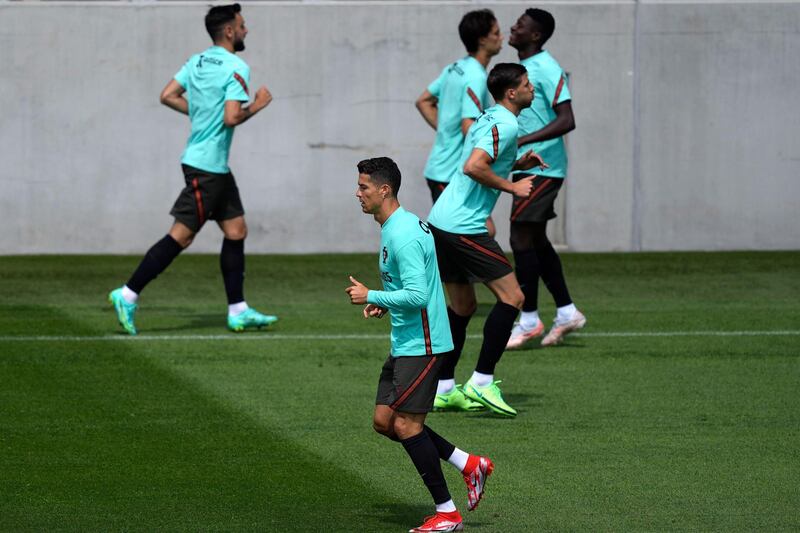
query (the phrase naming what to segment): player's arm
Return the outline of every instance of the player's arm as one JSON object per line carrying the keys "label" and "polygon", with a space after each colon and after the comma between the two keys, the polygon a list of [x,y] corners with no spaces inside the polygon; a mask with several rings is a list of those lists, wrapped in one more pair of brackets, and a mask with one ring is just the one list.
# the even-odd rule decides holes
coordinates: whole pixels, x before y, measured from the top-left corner
{"label": "player's arm", "polygon": [[423,118],[435,131],[438,125],[438,98],[432,94],[427,88],[418,99],[415,104]]}
{"label": "player's arm", "polygon": [[185,90],[183,86],[174,79],[171,79],[161,92],[160,98],[160,102],[174,110],[186,115],[188,115],[189,111],[188,101],[184,97]]}
{"label": "player's arm", "polygon": [[245,122],[260,111],[269,105],[272,100],[272,95],[265,86],[261,86],[256,93],[254,100],[250,105],[244,106],[242,101],[236,100],[226,100],[224,110],[223,123],[228,127],[234,127]]}
{"label": "player's arm", "polygon": [[539,142],[560,137],[575,129],[575,122],[573,112],[571,106],[571,101],[567,100],[556,105],[554,109],[556,114],[556,118],[544,127],[518,139],[518,146],[535,142]]}
{"label": "player's arm", "polygon": [[466,136],[469,129],[475,121],[475,119],[471,118],[464,118],[461,122],[461,130],[463,135]]}
{"label": "player's arm", "polygon": [[425,261],[422,246],[418,241],[412,241],[395,252],[400,272],[400,276],[403,288],[395,291],[385,291],[369,290],[367,296],[367,302],[388,309],[421,309],[427,307],[429,300],[425,270]]}
{"label": "player's arm", "polygon": [[471,178],[481,184],[494,189],[513,194],[516,196],[527,197],[530,193],[531,187],[530,182],[532,178],[527,178],[513,183],[497,175],[491,168],[492,158],[487,152],[479,148],[475,148],[470,155],[464,167],[464,173]]}

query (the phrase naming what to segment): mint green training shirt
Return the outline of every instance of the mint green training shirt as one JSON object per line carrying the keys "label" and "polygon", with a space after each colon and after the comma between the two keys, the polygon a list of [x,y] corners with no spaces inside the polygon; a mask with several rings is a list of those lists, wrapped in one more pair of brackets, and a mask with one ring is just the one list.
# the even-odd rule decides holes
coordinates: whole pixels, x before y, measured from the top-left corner
{"label": "mint green training shirt", "polygon": [[[534,99],[530,107],[522,110],[518,118],[519,126],[519,137],[527,135],[544,127],[556,118],[555,108],[557,104],[571,100],[566,74],[558,63],[545,49],[538,53],[520,62],[527,68],[529,79],[534,87]],[[553,139],[519,146],[518,157],[531,149],[541,157],[550,168],[537,167],[518,172],[556,178],[565,178],[567,170],[567,157],[563,137],[558,137]]]}
{"label": "mint green training shirt", "polygon": [[199,54],[194,54],[173,78],[186,90],[185,96],[189,104],[189,116],[191,123],[191,132],[181,162],[199,169],[215,173],[229,173],[228,160],[234,128],[225,126],[223,122],[225,101],[232,100],[248,102],[249,66],[237,56],[218,46],[213,46]]}
{"label": "mint green training shirt", "polygon": [[369,290],[366,302],[388,309],[391,314],[391,355],[395,357],[402,356],[420,356],[441,354],[452,350],[453,346],[445,300],[439,273],[433,238],[426,224],[415,215],[400,207],[383,224],[381,230],[381,251],[379,255],[379,263],[384,291]]}
{"label": "mint green training shirt", "polygon": [[457,234],[472,234],[487,233],[486,220],[490,215],[497,201],[500,191],[483,185],[463,173],[463,167],[474,149],[482,149],[492,158],[491,168],[499,177],[507,178],[516,162],[518,129],[517,118],[511,111],[499,104],[490,108],[471,126],[464,144],[459,170],[437,200],[429,214],[428,221],[438,229]]}
{"label": "mint green training shirt", "polygon": [[444,68],[440,76],[427,87],[428,91],[437,98],[437,126],[436,137],[423,173],[426,178],[434,181],[448,183],[457,168],[461,155],[464,138],[461,128],[462,119],[476,119],[490,103],[486,81],[487,73],[484,67],[473,56],[467,56]]}

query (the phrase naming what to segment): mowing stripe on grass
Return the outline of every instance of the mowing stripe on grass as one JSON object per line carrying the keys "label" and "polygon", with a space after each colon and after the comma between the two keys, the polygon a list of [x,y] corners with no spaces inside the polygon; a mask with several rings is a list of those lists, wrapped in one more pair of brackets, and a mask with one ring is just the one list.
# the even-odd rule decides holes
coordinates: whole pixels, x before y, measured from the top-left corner
{"label": "mowing stripe on grass", "polygon": [[[106,341],[168,341],[247,340],[251,341],[310,340],[379,340],[388,338],[388,334],[274,334],[265,332],[260,334],[172,335],[141,335],[133,336],[127,335],[75,336],[56,335],[50,336],[45,335],[37,336],[0,336],[0,342],[24,341],[29,342],[83,342]],[[576,338],[646,337],[685,337],[700,336],[723,337],[760,336],[800,336],[800,330],[776,330],[774,331],[684,331],[662,332],[598,332],[574,333],[569,336]],[[480,339],[483,335],[474,334],[466,336],[471,339]]]}

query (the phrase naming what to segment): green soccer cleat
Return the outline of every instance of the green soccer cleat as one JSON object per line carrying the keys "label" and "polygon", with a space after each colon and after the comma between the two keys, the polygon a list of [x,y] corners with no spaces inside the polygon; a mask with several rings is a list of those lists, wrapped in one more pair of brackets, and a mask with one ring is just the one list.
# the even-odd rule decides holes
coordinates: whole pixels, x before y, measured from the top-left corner
{"label": "green soccer cleat", "polygon": [[269,325],[277,321],[278,317],[271,315],[264,315],[251,308],[249,308],[242,313],[236,316],[228,315],[228,327],[231,331],[238,332],[242,332],[249,328],[255,328],[259,329]]}
{"label": "green soccer cleat", "polygon": [[516,416],[517,412],[503,400],[501,389],[496,385],[502,381],[494,381],[493,383],[484,387],[480,387],[468,382],[464,387],[464,393],[466,397],[482,404],[494,412],[498,414],[511,417]]}
{"label": "green soccer cleat", "polygon": [[110,292],[108,296],[108,300],[113,306],[117,316],[120,325],[131,335],[136,335],[137,331],[134,324],[134,318],[138,305],[135,303],[132,304],[127,302],[122,295],[122,288],[118,288]]}
{"label": "green soccer cleat", "polygon": [[483,404],[474,401],[466,397],[463,392],[461,385],[456,385],[451,391],[445,394],[436,394],[433,407],[434,411],[477,411],[484,408]]}

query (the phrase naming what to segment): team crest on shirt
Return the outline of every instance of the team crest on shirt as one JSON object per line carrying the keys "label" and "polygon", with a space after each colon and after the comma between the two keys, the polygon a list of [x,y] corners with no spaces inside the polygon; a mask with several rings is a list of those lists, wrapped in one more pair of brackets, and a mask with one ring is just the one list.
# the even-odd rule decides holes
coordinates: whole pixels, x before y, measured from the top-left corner
{"label": "team crest on shirt", "polygon": [[388,257],[388,251],[386,247],[384,245],[382,252],[382,260],[383,264],[386,264]]}

